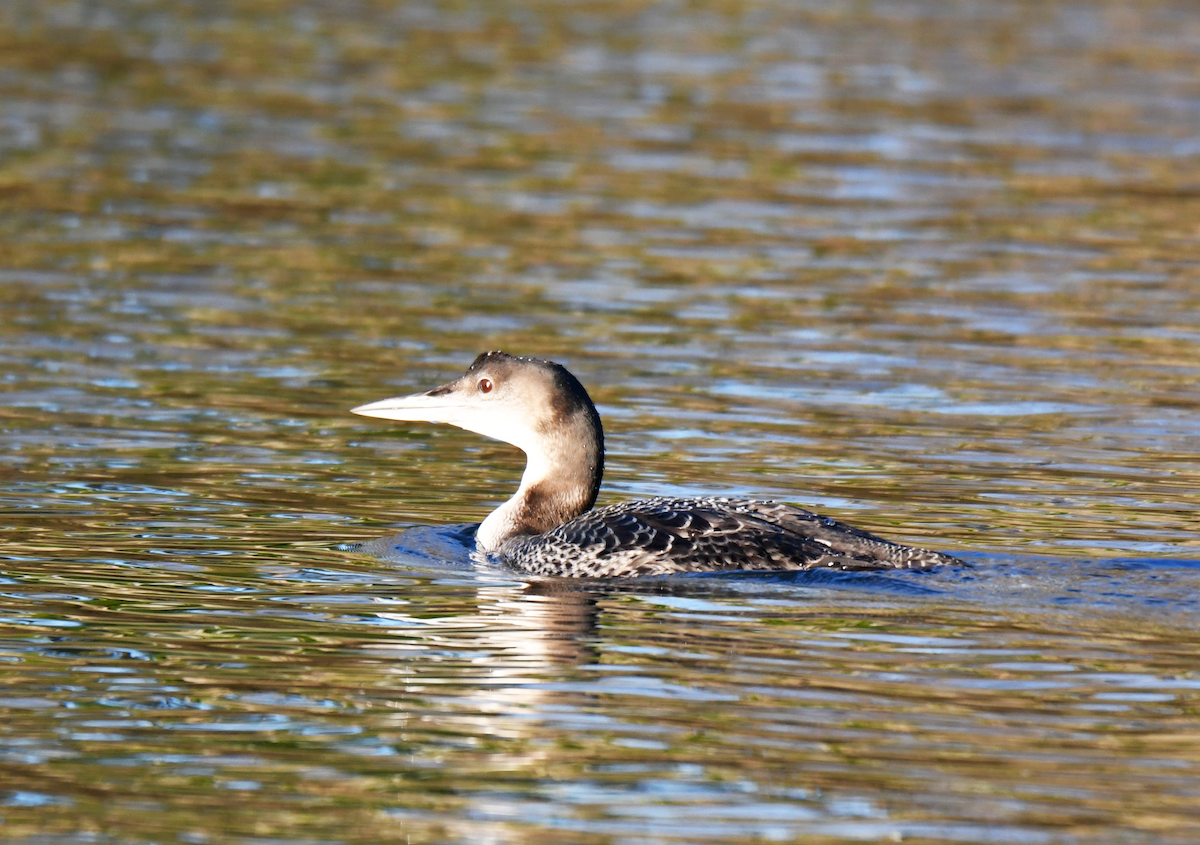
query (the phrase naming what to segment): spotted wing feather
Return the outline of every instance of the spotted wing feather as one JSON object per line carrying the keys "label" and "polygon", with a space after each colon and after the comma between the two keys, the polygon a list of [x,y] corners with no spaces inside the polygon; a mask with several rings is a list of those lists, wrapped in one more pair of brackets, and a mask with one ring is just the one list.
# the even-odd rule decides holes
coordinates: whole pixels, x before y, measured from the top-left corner
{"label": "spotted wing feather", "polygon": [[512,538],[499,551],[501,558],[532,574],[579,577],[601,577],[658,575],[686,571],[821,569],[866,570],[925,567],[960,562],[944,554],[900,545],[794,506],[770,502],[717,498],[657,498],[597,508],[541,535]]}

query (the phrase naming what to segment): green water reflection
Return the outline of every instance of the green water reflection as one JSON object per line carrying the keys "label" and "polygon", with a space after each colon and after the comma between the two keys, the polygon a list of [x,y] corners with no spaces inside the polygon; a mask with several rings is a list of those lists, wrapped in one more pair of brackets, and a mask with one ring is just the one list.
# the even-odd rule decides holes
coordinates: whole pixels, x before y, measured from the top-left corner
{"label": "green water reflection", "polygon": [[[670,842],[749,841],[1193,842],[1197,835],[1196,625],[1197,451],[1200,35],[1191,6],[1177,2],[498,2],[214,3],[16,2],[0,5],[0,701],[0,821],[6,841]],[[970,557],[978,568],[903,583],[698,582],[622,589],[530,584],[401,555],[387,562],[336,548],[410,526],[476,521],[514,488],[523,460],[512,448],[455,431],[384,426],[346,413],[361,402],[442,382],[490,347],[568,363],[600,403],[610,453],[602,502],[660,493],[726,492],[790,500],[886,534]]]}

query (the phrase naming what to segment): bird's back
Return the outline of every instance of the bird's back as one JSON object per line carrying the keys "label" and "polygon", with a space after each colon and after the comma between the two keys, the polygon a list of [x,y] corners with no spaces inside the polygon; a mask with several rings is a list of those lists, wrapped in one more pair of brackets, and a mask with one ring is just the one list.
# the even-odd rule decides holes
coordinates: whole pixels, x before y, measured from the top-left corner
{"label": "bird's back", "polygon": [[898,544],[791,505],[738,499],[706,497],[702,498],[660,498],[622,503],[591,510],[545,533],[512,537],[496,553],[509,563],[531,574],[574,577],[622,577],[736,570],[787,570],[825,568],[853,571],[924,568],[962,562],[948,555]]}

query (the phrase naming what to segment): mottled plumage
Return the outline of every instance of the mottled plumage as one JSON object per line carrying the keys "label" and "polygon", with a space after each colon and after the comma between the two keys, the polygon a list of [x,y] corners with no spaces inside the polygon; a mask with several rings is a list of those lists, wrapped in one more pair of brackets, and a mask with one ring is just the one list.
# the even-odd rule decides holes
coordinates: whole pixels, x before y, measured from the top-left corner
{"label": "mottled plumage", "polygon": [[854,570],[919,569],[962,562],[946,554],[895,544],[869,533],[791,505],[764,501],[706,497],[702,498],[659,498],[620,503],[592,510],[542,534],[511,537],[494,554],[532,574],[577,577],[620,577],[737,570],[791,570],[821,568]]}
{"label": "mottled plumage", "polygon": [[362,405],[353,412],[388,419],[448,423],[519,446],[529,459],[517,493],[485,519],[475,536],[481,552],[534,575],[577,577],[626,577],[688,572],[830,568],[846,570],[917,569],[963,562],[946,554],[900,545],[789,504],[725,498],[660,498],[622,503],[592,510],[604,469],[603,427],[594,406],[581,384],[564,368],[552,362],[491,352],[479,356],[461,378],[433,390]]}

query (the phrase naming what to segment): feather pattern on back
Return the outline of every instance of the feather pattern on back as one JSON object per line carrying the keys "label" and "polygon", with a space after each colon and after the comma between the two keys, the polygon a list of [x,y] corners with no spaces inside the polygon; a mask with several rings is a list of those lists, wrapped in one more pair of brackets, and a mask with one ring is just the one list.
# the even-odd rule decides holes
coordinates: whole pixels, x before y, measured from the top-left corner
{"label": "feather pattern on back", "polygon": [[694,498],[659,498],[616,504],[589,511],[543,534],[511,537],[493,555],[530,574],[576,577],[622,577],[733,570],[787,570],[827,568],[851,571],[925,568],[962,562],[948,555],[895,543],[801,508],[781,503],[714,497]]}

